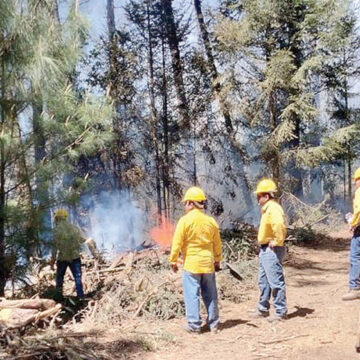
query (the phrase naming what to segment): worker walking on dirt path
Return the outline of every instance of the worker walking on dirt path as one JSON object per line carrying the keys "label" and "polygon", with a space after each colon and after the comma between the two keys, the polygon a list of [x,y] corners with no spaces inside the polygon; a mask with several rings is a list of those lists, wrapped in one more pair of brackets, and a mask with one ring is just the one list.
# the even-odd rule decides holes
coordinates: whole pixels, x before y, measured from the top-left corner
{"label": "worker walking on dirt path", "polygon": [[352,237],[350,247],[350,254],[349,258],[350,262],[349,279],[349,292],[343,296],[342,300],[352,300],[360,298],[360,168],[358,168],[354,174],[355,190],[356,188],[353,203],[353,214],[350,213],[346,216],[348,220],[350,225],[350,229],[352,233]]}
{"label": "worker walking on dirt path", "polygon": [[185,207],[186,214],[180,218],[175,229],[169,261],[174,272],[178,272],[178,257],[181,250],[183,261],[183,290],[187,323],[186,331],[193,333],[199,333],[201,329],[200,302],[200,292],[208,314],[206,322],[210,329],[214,333],[218,331],[219,317],[218,302],[215,273],[220,269],[221,253],[221,242],[219,228],[214,218],[205,214],[206,204],[206,197],[202,189],[198,187],[190,187],[186,192],[183,200]]}
{"label": "worker walking on dirt path", "polygon": [[269,317],[270,299],[272,293],[275,310],[275,315],[267,319],[270,321],[276,321],[285,319],[287,314],[286,291],[282,262],[285,254],[285,248],[284,243],[286,236],[285,216],[281,205],[274,200],[274,195],[277,191],[277,185],[270,179],[263,179],[258,184],[255,192],[259,206],[261,207],[261,218],[258,233],[258,242],[260,246],[259,259],[259,276],[258,283],[260,291],[260,297],[257,310],[252,317]]}
{"label": "worker walking on dirt path", "polygon": [[63,281],[67,268],[69,266],[75,281],[77,295],[80,299],[84,297],[82,282],[82,276],[80,254],[80,250],[81,244],[85,242],[85,238],[83,237],[79,228],[68,221],[68,212],[64,209],[59,209],[55,214],[55,221],[56,223],[54,231],[54,246],[52,256],[52,263],[57,259],[56,285],[57,289],[62,293]]}

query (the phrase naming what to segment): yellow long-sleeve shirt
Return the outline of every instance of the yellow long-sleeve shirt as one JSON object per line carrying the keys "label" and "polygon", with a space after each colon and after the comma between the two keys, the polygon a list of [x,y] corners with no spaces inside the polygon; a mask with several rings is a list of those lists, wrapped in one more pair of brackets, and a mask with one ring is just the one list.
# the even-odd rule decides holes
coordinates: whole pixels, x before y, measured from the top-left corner
{"label": "yellow long-sleeve shirt", "polygon": [[258,240],[259,244],[267,244],[272,240],[275,246],[283,246],[286,237],[286,233],[285,216],[281,205],[274,200],[269,200],[264,205],[261,210],[262,214],[259,227],[258,234]]}
{"label": "yellow long-sleeve shirt", "polygon": [[183,261],[183,269],[192,273],[210,273],[214,272],[214,262],[222,260],[221,251],[221,242],[219,228],[216,222],[212,217],[207,215],[202,210],[194,209],[179,219],[175,231],[172,244],[171,252],[169,258],[170,263],[177,263],[178,257],[181,250]]}
{"label": "yellow long-sleeve shirt", "polygon": [[360,188],[359,188],[357,189],[356,189],[353,202],[353,215],[352,220],[350,224],[353,228],[358,227],[356,226],[360,225]]}

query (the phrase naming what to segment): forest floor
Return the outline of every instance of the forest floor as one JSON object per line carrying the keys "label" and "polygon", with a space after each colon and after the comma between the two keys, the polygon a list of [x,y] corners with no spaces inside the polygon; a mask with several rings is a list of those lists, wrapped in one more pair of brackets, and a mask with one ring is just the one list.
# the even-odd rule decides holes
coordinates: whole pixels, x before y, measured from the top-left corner
{"label": "forest floor", "polygon": [[[220,310],[221,318],[220,332],[215,334],[205,331],[198,335],[188,334],[183,330],[185,319],[176,319],[168,321],[148,322],[138,320],[122,326],[127,328],[127,336],[137,337],[134,346],[123,343],[119,348],[118,357],[124,349],[120,358],[127,359],[161,360],[200,359],[212,360],[225,359],[298,359],[302,360],[313,359],[343,360],[360,359],[360,355],[355,352],[356,337],[359,308],[359,300],[345,302],[340,298],[347,292],[349,233],[345,230],[335,234],[315,246],[291,246],[289,258],[285,265],[288,305],[288,319],[282,322],[270,323],[265,319],[252,319],[248,316],[256,307],[258,292],[255,282],[248,292],[248,299],[240,304],[222,302]],[[116,330],[111,339],[107,336],[109,344],[116,343]]]}
{"label": "forest floor", "polygon": [[173,360],[187,359],[198,360],[238,359],[245,360],[267,359],[332,360],[347,359],[345,360],[360,359],[360,354],[355,352],[355,347],[359,313],[359,300],[346,302],[342,301],[342,295],[348,291],[348,258],[350,233],[344,229],[310,245],[303,246],[291,245],[285,265],[285,272],[287,287],[288,319],[282,322],[270,323],[265,319],[251,319],[249,315],[256,307],[258,296],[256,281],[256,273],[252,282],[244,285],[245,299],[239,305],[221,300],[220,307],[221,324],[219,333],[213,334],[205,329],[199,336],[186,333],[184,329],[185,319],[180,318],[164,321],[147,321],[140,317],[123,321],[118,328],[107,326],[95,329],[76,327],[75,331],[88,331],[87,343],[103,350],[114,359]]}

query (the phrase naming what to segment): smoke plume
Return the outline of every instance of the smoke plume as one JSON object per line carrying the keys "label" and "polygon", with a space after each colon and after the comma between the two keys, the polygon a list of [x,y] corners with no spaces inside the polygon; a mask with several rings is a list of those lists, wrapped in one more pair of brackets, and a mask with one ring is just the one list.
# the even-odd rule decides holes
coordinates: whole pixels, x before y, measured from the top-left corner
{"label": "smoke plume", "polygon": [[99,249],[105,253],[108,258],[111,258],[120,252],[136,249],[143,243],[144,214],[134,201],[131,200],[128,193],[124,192],[113,191],[111,192],[103,192],[96,196],[90,199],[86,199],[89,217],[89,224],[88,235],[94,239]]}

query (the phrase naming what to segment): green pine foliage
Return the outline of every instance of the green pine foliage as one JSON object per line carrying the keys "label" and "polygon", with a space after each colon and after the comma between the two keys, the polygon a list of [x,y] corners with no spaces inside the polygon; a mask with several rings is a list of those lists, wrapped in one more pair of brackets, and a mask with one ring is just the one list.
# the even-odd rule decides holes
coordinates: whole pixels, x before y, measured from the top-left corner
{"label": "green pine foliage", "polygon": [[[112,137],[111,120],[113,111],[111,104],[107,99],[78,93],[75,89],[72,81],[87,33],[86,23],[73,6],[64,24],[59,24],[52,14],[52,1],[22,1],[12,2],[0,0],[0,164],[0,259],[15,258],[10,267],[5,266],[10,262],[1,261],[0,293],[7,277],[17,269],[16,265],[24,265],[29,255],[36,255],[41,248],[38,241],[41,228],[41,215],[44,209],[61,200],[61,192],[56,194],[56,199],[47,198],[48,203],[43,203],[35,194],[40,187],[47,188],[58,181],[76,165],[80,156],[93,154],[105,146]],[[43,156],[35,161],[35,150],[41,146]],[[35,131],[32,122],[36,120],[37,126]],[[35,109],[42,111],[35,116]]]}
{"label": "green pine foliage", "polygon": [[[324,64],[333,64],[335,60],[344,50],[354,32],[354,20],[349,14],[349,3],[336,0],[325,0],[321,1],[309,0],[283,1],[277,0],[242,0],[231,2],[228,11],[218,22],[217,33],[221,51],[225,54],[231,54],[231,58],[248,71],[240,91],[240,116],[244,116],[251,127],[257,141],[262,144],[260,154],[270,167],[269,174],[279,181],[289,177],[289,168],[309,166],[314,166],[341,158],[346,150],[346,145],[358,135],[358,127],[345,123],[333,133],[325,133],[324,139],[318,124],[320,115],[318,104],[319,97],[324,88]],[[297,177],[297,181],[301,183],[301,173],[292,171],[291,176]],[[317,132],[315,143],[309,141],[313,132]]]}

